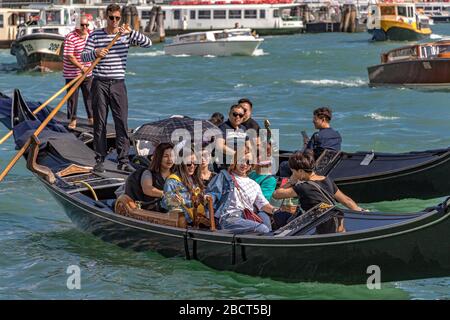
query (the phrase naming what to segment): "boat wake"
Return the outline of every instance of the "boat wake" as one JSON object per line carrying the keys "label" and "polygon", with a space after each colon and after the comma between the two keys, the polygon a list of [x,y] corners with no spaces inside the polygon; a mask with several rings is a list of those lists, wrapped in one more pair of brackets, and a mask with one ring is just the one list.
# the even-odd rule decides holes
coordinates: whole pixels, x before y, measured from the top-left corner
{"label": "boat wake", "polygon": [[234,88],[250,87],[253,87],[249,84],[239,83],[235,85],[234,84]]}
{"label": "boat wake", "polygon": [[436,34],[431,34],[430,37],[430,39],[442,39],[444,36]]}
{"label": "boat wake", "polygon": [[371,118],[375,120],[381,121],[382,120],[396,120],[400,118],[401,117],[391,116],[385,116],[381,115],[378,113],[371,113],[364,116],[367,117]]}
{"label": "boat wake", "polygon": [[268,55],[270,54],[263,51],[265,50],[261,49],[256,49],[252,55],[253,56],[263,56]]}
{"label": "boat wake", "polygon": [[293,81],[294,83],[311,85],[316,86],[333,87],[337,86],[338,87],[360,87],[367,86],[368,82],[361,79],[347,80],[341,81],[343,80],[320,79],[322,80],[295,80]]}
{"label": "boat wake", "polygon": [[131,53],[128,55],[133,56],[148,56],[152,57],[157,56],[161,56],[165,54],[165,52],[161,50],[157,50],[159,51],[145,52],[137,52]]}
{"label": "boat wake", "polygon": [[19,70],[18,65],[15,63],[1,63],[0,66],[0,72],[15,72]]}
{"label": "boat wake", "polygon": [[37,66],[27,71],[34,72],[40,72],[49,73],[53,73],[54,71],[47,67],[39,66]]}

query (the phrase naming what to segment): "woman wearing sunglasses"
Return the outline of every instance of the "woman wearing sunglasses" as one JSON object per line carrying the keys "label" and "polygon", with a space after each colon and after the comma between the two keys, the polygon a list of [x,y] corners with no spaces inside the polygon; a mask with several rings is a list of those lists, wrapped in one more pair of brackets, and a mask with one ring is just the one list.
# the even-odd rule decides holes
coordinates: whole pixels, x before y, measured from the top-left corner
{"label": "woman wearing sunglasses", "polygon": [[[204,188],[201,177],[201,171],[197,161],[197,157],[193,149],[182,149],[180,156],[175,149],[176,156],[179,157],[171,171],[172,172],[166,180],[164,186],[164,195],[162,201],[162,206],[169,211],[175,208],[182,208],[183,212],[184,212],[187,223],[191,224],[192,222],[194,204],[192,200],[194,196],[198,198],[202,197]],[[199,204],[197,208],[197,213],[201,215],[206,213],[203,204]]]}

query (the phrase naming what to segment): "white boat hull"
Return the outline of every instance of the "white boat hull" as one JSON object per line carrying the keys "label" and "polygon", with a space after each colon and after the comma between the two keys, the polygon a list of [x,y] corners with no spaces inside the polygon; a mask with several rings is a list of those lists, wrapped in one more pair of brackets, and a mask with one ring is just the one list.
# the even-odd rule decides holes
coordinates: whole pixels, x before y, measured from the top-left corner
{"label": "white boat hull", "polygon": [[32,70],[37,68],[41,69],[60,70],[62,69],[62,65],[64,36],[56,34],[32,34],[20,38],[13,42],[11,49],[11,54],[15,55],[16,57],[19,68],[25,70]]}
{"label": "white boat hull", "polygon": [[217,56],[227,56],[238,55],[249,56],[253,55],[256,50],[262,42],[262,38],[257,40],[247,41],[212,41],[184,43],[170,44],[164,46],[165,54],[170,55],[189,55],[204,56],[208,55]]}

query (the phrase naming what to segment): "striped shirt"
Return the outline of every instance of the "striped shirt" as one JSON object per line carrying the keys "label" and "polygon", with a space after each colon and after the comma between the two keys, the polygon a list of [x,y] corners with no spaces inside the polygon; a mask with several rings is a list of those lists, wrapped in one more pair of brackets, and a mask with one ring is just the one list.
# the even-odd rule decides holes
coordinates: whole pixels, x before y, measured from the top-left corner
{"label": "striped shirt", "polygon": [[[81,72],[79,68],[71,63],[68,56],[74,56],[78,62],[87,67],[90,67],[91,62],[83,63],[81,59],[81,54],[85,47],[87,39],[87,36],[85,39],[75,30],[66,35],[64,43],[64,47],[63,54],[64,55],[63,62],[63,77],[67,79],[72,79],[77,77]],[[88,76],[92,76],[91,72]]]}
{"label": "striped shirt", "polygon": [[[152,44],[151,40],[141,33],[134,30],[132,30],[129,34],[121,36],[111,48],[105,58],[101,59],[99,63],[95,67],[93,71],[94,77],[117,79],[124,79],[127,61],[127,56],[130,45],[136,45],[147,48],[151,46]],[[104,48],[112,41],[116,34],[107,34],[104,29],[96,29],[90,34],[85,48],[81,55],[82,61],[92,61],[96,59],[95,49]]]}

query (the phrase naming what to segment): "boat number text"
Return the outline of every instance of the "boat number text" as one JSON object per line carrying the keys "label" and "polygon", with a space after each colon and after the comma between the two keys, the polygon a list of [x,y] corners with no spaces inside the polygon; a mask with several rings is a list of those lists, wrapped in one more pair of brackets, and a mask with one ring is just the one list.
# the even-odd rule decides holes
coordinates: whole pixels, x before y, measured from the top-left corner
{"label": "boat number text", "polygon": [[27,52],[29,52],[33,51],[33,46],[30,44],[25,44],[25,48]]}
{"label": "boat number text", "polygon": [[48,50],[50,51],[54,51],[55,52],[59,49],[60,45],[61,44],[54,43],[50,43]]}

